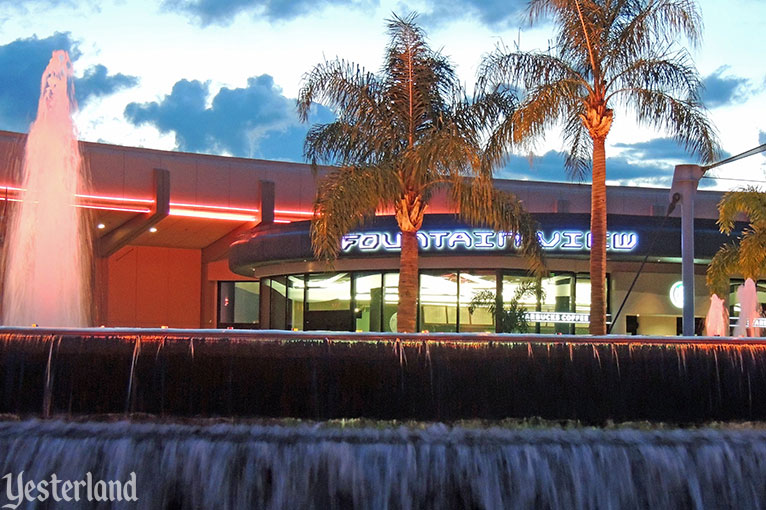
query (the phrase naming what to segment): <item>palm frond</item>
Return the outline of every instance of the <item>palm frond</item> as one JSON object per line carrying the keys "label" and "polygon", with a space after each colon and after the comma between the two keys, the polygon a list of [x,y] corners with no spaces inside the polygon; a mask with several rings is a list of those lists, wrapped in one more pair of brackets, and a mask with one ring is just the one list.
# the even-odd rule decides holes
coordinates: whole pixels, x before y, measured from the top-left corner
{"label": "palm frond", "polygon": [[727,235],[731,234],[740,215],[744,214],[749,220],[749,224],[737,240],[725,245],[716,253],[707,270],[707,283],[711,291],[723,296],[719,291],[726,287],[731,276],[737,274],[757,281],[766,270],[766,194],[755,187],[746,187],[740,190],[727,192],[718,204],[719,214],[718,224],[721,231]]}
{"label": "palm frond", "polygon": [[552,83],[543,84],[531,89],[512,117],[513,127],[513,137],[512,142],[523,147],[535,140],[542,137],[547,130],[557,124],[564,121],[566,126],[572,126],[571,119],[579,119],[580,114],[584,112],[584,106],[580,96],[577,92],[580,87],[578,83],[569,81],[560,81]]}
{"label": "palm frond", "polygon": [[680,34],[684,37],[694,46],[698,45],[702,35],[702,19],[696,4],[690,0],[657,0],[649,2],[634,0],[621,2],[623,15],[616,18],[613,34],[613,48],[619,48],[626,53],[639,54],[645,51],[650,50],[660,42],[674,42]]}
{"label": "palm frond", "polygon": [[366,126],[338,121],[328,124],[315,124],[309,129],[304,144],[304,156],[314,167],[321,162],[328,162],[339,166],[362,165],[374,165],[380,162],[390,150],[390,139],[376,136],[369,136],[369,131]]}
{"label": "palm frond", "polygon": [[766,263],[766,232],[761,231],[757,231],[751,228],[746,228],[739,242],[739,250],[738,269],[744,278],[750,278],[757,282],[760,276],[764,272],[764,263]]}
{"label": "palm frond", "polygon": [[339,251],[342,237],[350,231],[372,218],[380,205],[392,202],[399,192],[398,183],[392,179],[393,173],[374,168],[343,167],[332,170],[321,179],[314,206],[314,214],[311,227],[311,239],[315,257],[328,259],[336,257]]}
{"label": "palm frond", "polygon": [[538,224],[524,208],[522,203],[515,195],[495,188],[492,183],[481,179],[468,180],[454,180],[451,189],[451,198],[457,209],[460,217],[469,224],[486,227],[498,232],[505,232],[509,234],[508,244],[512,245],[517,234],[521,243],[519,251],[528,262],[530,272],[538,276],[542,276],[546,273],[545,260],[537,235]]}
{"label": "palm frond", "polygon": [[504,53],[502,48],[498,48],[485,57],[479,68],[479,87],[486,90],[493,90],[500,86],[508,85],[529,88],[545,84],[564,82],[577,83],[585,89],[589,89],[589,83],[568,62],[556,56],[545,53],[526,53],[520,52]]}
{"label": "palm frond", "polygon": [[463,124],[470,127],[476,139],[485,141],[481,164],[479,172],[485,176],[491,176],[493,169],[504,161],[507,154],[506,141],[512,139],[512,122],[508,122],[512,117],[518,105],[518,99],[513,90],[500,88],[490,91],[484,91],[477,85],[477,93],[471,102],[463,101],[457,113],[458,117],[466,119]]}
{"label": "palm frond", "polygon": [[625,62],[625,66],[611,76],[609,87],[612,91],[608,99],[613,96],[620,96],[621,91],[640,89],[664,91],[667,95],[682,96],[697,103],[701,100],[702,83],[699,75],[690,62],[690,57],[684,49],[673,53],[659,53],[639,58],[629,62]]}
{"label": "palm frond", "polygon": [[626,95],[624,101],[635,109],[637,117],[640,123],[659,127],[670,133],[673,139],[679,143],[688,151],[699,158],[701,162],[708,163],[717,160],[721,151],[716,131],[701,104],[691,100],[678,99],[661,90],[653,90],[636,88],[623,91]]}
{"label": "palm frond", "polygon": [[707,268],[706,275],[706,282],[709,292],[723,298],[727,297],[729,292],[729,280],[731,276],[739,273],[738,267],[739,257],[739,245],[733,241],[722,246],[714,256]]}
{"label": "palm frond", "polygon": [[749,186],[741,190],[732,191],[725,193],[718,205],[719,217],[718,222],[721,232],[727,234],[731,234],[735,222],[740,214],[746,215],[753,226],[762,231],[766,226],[766,194],[756,187]]}
{"label": "palm frond", "polygon": [[578,116],[570,115],[566,122],[563,130],[563,134],[565,143],[570,149],[565,160],[565,169],[569,177],[574,180],[584,180],[587,176],[591,169],[591,158],[593,143],[590,135]]}
{"label": "palm frond", "polygon": [[347,117],[358,118],[372,115],[379,109],[380,84],[374,74],[366,71],[359,65],[339,59],[319,64],[303,77],[303,82],[297,101],[298,113],[301,121],[307,122],[311,104],[315,102],[323,104]]}

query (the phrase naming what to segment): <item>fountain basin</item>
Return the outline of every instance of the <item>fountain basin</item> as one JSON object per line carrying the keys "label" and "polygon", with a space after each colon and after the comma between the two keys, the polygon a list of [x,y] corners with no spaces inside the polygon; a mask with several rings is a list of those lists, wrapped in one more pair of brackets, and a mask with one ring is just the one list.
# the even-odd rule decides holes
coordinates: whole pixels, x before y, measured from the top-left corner
{"label": "fountain basin", "polygon": [[435,421],[537,417],[555,420],[569,419],[597,425],[610,421],[650,420],[677,423],[766,419],[766,342],[756,339],[709,338],[611,337],[437,334],[379,334],[225,330],[0,328],[0,413],[41,416],[140,413],[168,416],[299,418],[321,420],[337,418],[404,419]]}

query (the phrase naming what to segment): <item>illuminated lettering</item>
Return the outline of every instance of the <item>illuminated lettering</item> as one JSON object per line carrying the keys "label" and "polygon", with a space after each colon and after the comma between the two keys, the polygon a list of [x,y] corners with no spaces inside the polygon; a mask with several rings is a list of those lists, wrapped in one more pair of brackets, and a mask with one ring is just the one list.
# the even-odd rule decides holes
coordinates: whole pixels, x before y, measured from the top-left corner
{"label": "illuminated lettering", "polygon": [[554,231],[550,238],[546,239],[543,232],[539,232],[537,233],[540,244],[543,249],[551,249],[556,247],[560,243],[560,239],[561,235],[560,232]]}
{"label": "illuminated lettering", "polygon": [[466,232],[462,231],[456,231],[450,235],[448,239],[447,244],[450,249],[456,248],[458,243],[462,243],[467,248],[473,248],[473,240],[471,236]]}
{"label": "illuminated lettering", "polygon": [[[474,251],[504,250],[508,245],[517,249],[521,247],[522,239],[519,234],[510,232],[495,232],[480,230],[456,229],[452,231],[434,231],[422,230],[417,233],[419,247],[423,251],[461,250]],[[385,232],[353,232],[344,236],[341,241],[341,252],[346,253],[356,252],[369,253],[378,251],[396,252],[401,250],[401,233]],[[559,250],[565,251],[590,250],[591,242],[590,231],[570,230],[537,231],[540,246],[546,251]],[[631,252],[638,246],[639,240],[638,234],[634,232],[608,232],[606,238],[608,251],[619,252]]]}
{"label": "illuminated lettering", "polygon": [[449,236],[451,232],[441,231],[434,231],[429,233],[430,237],[435,241],[433,245],[435,249],[444,249],[444,241],[445,237]]}
{"label": "illuminated lettering", "polygon": [[382,233],[382,248],[387,251],[391,251],[392,250],[401,248],[401,233],[398,233],[393,236],[394,240],[392,242],[390,233]]}
{"label": "illuminated lettering", "polygon": [[416,235],[416,237],[419,243],[419,247],[422,249],[427,250],[430,246],[430,239],[428,235],[424,232],[420,231],[418,231]]}
{"label": "illuminated lettering", "polygon": [[368,252],[369,251],[377,251],[380,245],[380,240],[381,234],[377,233],[366,233],[362,234],[360,240],[358,244],[360,251]]}
{"label": "illuminated lettering", "polygon": [[350,251],[351,248],[356,245],[359,239],[359,234],[351,233],[353,234],[348,234],[344,236],[341,240],[341,251],[344,252]]}
{"label": "illuminated lettering", "polygon": [[611,244],[611,248],[618,251],[631,251],[637,246],[638,242],[638,238],[637,233],[615,233],[611,234],[612,243]]}
{"label": "illuminated lettering", "polygon": [[589,314],[565,312],[525,312],[524,316],[528,322],[543,323],[575,323],[580,324],[585,323],[589,323]]}
{"label": "illuminated lettering", "polygon": [[580,250],[584,248],[584,244],[582,240],[583,236],[583,232],[579,231],[562,231],[561,236],[564,240],[562,244],[558,248],[569,250]]}
{"label": "illuminated lettering", "polygon": [[[473,248],[486,248],[493,249],[497,247],[497,245],[492,243],[489,238],[495,236],[495,232],[487,231],[475,231],[473,234],[477,239],[475,243],[473,244]],[[503,233],[497,233],[497,237],[503,235],[503,239],[504,237]]]}

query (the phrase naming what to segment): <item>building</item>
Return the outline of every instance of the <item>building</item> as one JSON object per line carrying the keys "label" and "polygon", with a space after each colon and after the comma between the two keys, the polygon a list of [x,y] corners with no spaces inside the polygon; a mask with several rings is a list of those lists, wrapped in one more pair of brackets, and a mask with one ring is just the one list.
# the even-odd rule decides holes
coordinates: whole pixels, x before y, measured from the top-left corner
{"label": "building", "polygon": [[[144,149],[82,142],[82,150],[92,183],[90,190],[78,195],[78,204],[90,211],[95,240],[94,313],[96,325],[136,327],[318,329],[389,331],[395,328],[398,276],[397,230],[393,218],[385,216],[346,237],[340,258],[332,265],[313,259],[308,235],[315,189],[315,177],[309,165]],[[670,336],[679,332],[681,309],[671,298],[680,278],[680,221],[677,213],[664,221],[669,198],[668,189],[608,187],[608,313],[615,314],[645,254],[650,258],[612,332]],[[506,302],[526,276],[524,261],[513,252],[514,238],[458,223],[442,199],[435,199],[421,234],[419,328],[430,331],[494,331],[494,318],[482,307],[469,311],[471,299],[482,290]],[[537,332],[586,332],[590,290],[588,266],[589,185],[583,184],[498,180],[497,186],[517,194],[540,223],[541,237],[551,275],[543,281],[542,294],[522,297]],[[696,317],[704,317],[709,299],[704,282],[705,266],[724,239],[716,229],[718,192],[699,191],[696,202]],[[18,196],[24,135],[0,131],[0,151],[6,155],[0,183],[6,208]]]}

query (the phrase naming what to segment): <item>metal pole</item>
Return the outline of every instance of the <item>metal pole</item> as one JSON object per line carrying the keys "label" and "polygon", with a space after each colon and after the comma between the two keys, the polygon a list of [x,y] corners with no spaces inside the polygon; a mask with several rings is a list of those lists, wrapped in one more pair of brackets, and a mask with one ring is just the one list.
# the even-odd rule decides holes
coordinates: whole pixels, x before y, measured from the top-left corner
{"label": "metal pole", "polygon": [[683,323],[682,332],[684,336],[693,336],[695,332],[694,313],[695,306],[694,277],[694,200],[698,183],[704,172],[700,165],[677,165],[674,172],[673,183],[671,189],[671,197],[675,192],[681,195],[682,215],[681,228],[682,273],[683,293]]}
{"label": "metal pole", "polygon": [[694,196],[696,189],[696,183],[692,184],[692,181],[685,181],[686,193],[682,193],[682,226],[681,231],[682,265],[683,299],[683,336],[693,336],[695,333],[694,314],[695,305],[694,300],[695,296],[694,279]]}

